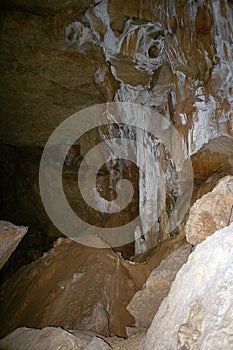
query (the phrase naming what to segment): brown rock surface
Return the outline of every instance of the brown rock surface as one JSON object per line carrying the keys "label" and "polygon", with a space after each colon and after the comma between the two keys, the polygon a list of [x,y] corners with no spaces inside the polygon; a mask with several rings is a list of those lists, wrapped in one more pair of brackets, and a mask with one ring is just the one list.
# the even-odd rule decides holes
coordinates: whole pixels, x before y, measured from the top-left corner
{"label": "brown rock surface", "polygon": [[135,293],[142,285],[148,274],[147,267],[126,262],[120,255],[108,250],[91,248],[79,245],[75,242],[68,239],[59,239],[56,247],[47,253],[43,257],[31,264],[24,267],[3,284],[1,288],[1,303],[0,307],[2,316],[1,331],[2,336],[21,326],[35,327],[60,326],[71,329],[79,329],[92,330],[107,335],[116,335],[125,336],[125,326],[133,324],[133,318],[125,308]]}
{"label": "brown rock surface", "polygon": [[[85,107],[110,100],[128,101],[153,107],[172,122],[177,127],[187,148],[187,156],[194,154],[211,139],[224,135],[232,136],[232,44],[233,40],[232,13],[232,3],[226,0],[207,0],[203,2],[131,0],[123,1],[78,1],[71,0],[63,2],[57,0],[52,2],[18,0],[10,1],[2,0],[1,5],[1,79],[2,83],[1,96],[1,122],[0,134],[2,144],[35,147],[44,145],[56,126],[73,113],[81,110]],[[37,198],[36,189],[21,188],[17,181],[17,186],[9,186],[9,197],[17,191],[18,207],[22,208],[25,221],[31,226],[30,217],[38,218],[36,225],[41,221],[41,210],[37,200],[32,210],[24,205],[23,192],[30,198]],[[14,183],[16,171],[9,166],[5,153],[1,158],[3,162],[0,177],[6,177],[9,183]],[[47,234],[49,230],[46,223],[43,228],[42,240],[46,241],[45,251],[52,242]],[[10,208],[5,217],[10,217],[11,211],[16,211],[9,202],[8,196],[3,196],[4,206]],[[16,151],[20,163],[25,165],[26,174],[30,173],[30,165],[26,164],[24,156]],[[168,196],[176,196],[175,190],[176,184],[174,180],[168,188]],[[206,159],[215,157],[211,152],[206,154]],[[87,136],[81,147],[87,148]],[[139,193],[142,198],[143,188],[139,188]],[[166,202],[168,214],[171,206]],[[202,169],[201,160],[198,171]],[[212,161],[207,161],[211,168]],[[23,178],[24,172],[18,176]],[[214,167],[213,172],[219,170]],[[203,177],[202,171],[199,178]]]}
{"label": "brown rock surface", "polygon": [[200,198],[205,194],[213,190],[219,180],[225,176],[233,174],[233,138],[225,136],[221,136],[210,141],[206,144],[195,154],[191,156],[192,163],[194,175],[194,190],[192,199],[192,203],[193,203]]}
{"label": "brown rock surface", "polygon": [[205,195],[195,203],[192,207],[190,211],[190,215],[185,228],[186,233],[186,237],[189,243],[194,245],[198,244],[212,234],[217,230],[226,226],[229,224],[231,212],[233,204],[233,176],[226,176],[218,182],[217,186],[212,191]]}
{"label": "brown rock surface", "polygon": [[16,226],[11,223],[4,221],[0,221],[0,269],[1,269],[12,253],[16,248],[21,240],[27,232],[28,228],[26,227],[20,226]]}
{"label": "brown rock surface", "polygon": [[150,325],[162,301],[167,295],[169,292],[171,284],[175,278],[176,274],[183,264],[186,262],[191,250],[191,245],[186,245],[181,247],[172,253],[164,260],[161,263],[157,268],[152,271],[143,288],[134,295],[127,308],[134,317],[136,322],[136,327],[143,327],[148,328]]}
{"label": "brown rock surface", "polygon": [[126,308],[135,293],[142,287],[152,270],[158,266],[166,257],[176,249],[185,244],[183,239],[176,238],[166,241],[147,257],[147,262],[142,264],[124,260],[119,253],[115,253],[110,249],[97,249],[79,245],[69,239],[60,239],[56,242],[55,247],[38,260],[22,268],[2,284],[0,291],[0,311],[2,320],[0,330],[0,335],[4,336],[15,329],[23,326],[40,328],[48,326],[56,326],[70,329],[91,330],[106,335],[126,336],[125,326],[134,326],[134,319]]}

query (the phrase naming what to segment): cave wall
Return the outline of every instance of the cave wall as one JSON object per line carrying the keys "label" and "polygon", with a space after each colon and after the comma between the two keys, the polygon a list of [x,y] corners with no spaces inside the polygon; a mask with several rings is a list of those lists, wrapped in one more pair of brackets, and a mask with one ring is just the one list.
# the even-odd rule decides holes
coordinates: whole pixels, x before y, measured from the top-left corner
{"label": "cave wall", "polygon": [[[39,199],[37,170],[39,163],[38,149],[41,151],[51,133],[64,120],[73,113],[95,104],[110,101],[122,102],[127,101],[151,107],[170,120],[182,136],[185,147],[185,157],[193,156],[195,184],[200,185],[204,176],[202,170],[205,163],[204,172],[213,174],[211,161],[205,162],[215,153],[215,165],[221,160],[221,175],[232,173],[232,163],[223,160],[222,153],[211,150],[203,151],[200,156],[195,156],[210,140],[218,138],[226,137],[231,149],[233,133],[233,69],[232,56],[233,34],[233,11],[232,1],[223,0],[175,1],[170,0],[162,1],[81,1],[53,2],[13,0],[10,4],[6,1],[1,1],[1,126],[0,130],[1,148],[1,197],[2,215],[20,224],[36,225],[42,222],[45,238],[51,230],[51,237],[57,237],[58,233],[51,225],[43,210]],[[167,172],[168,197],[174,199],[172,191],[175,181],[172,168]],[[141,181],[139,187],[139,212],[143,208],[145,197],[145,183]],[[156,227],[148,239],[148,248],[157,243],[155,236],[162,227]],[[88,137],[81,140],[81,151],[88,148]],[[164,151],[155,151],[164,160]]]}

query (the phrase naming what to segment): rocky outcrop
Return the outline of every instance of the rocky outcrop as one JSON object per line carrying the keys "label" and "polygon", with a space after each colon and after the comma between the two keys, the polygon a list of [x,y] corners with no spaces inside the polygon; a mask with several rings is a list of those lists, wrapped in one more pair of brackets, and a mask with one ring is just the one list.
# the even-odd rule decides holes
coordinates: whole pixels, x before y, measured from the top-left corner
{"label": "rocky outcrop", "polygon": [[70,239],[59,239],[55,248],[33,263],[22,268],[1,286],[1,297],[0,310],[2,316],[1,329],[1,337],[21,326],[41,328],[47,326],[60,326],[71,329],[91,330],[106,335],[126,336],[125,326],[133,325],[134,320],[126,308],[133,295],[139,290],[149,274],[147,266],[125,261],[119,253],[115,253],[110,249],[96,249],[79,245]]}
{"label": "rocky outcrop", "polygon": [[105,350],[110,350],[111,348],[105,341],[97,337],[93,338],[92,340],[84,350],[100,350],[98,349]]}
{"label": "rocky outcrop", "polygon": [[111,346],[114,350],[139,350],[139,347],[141,342],[145,335],[145,330],[137,330],[137,331],[126,339],[121,339],[116,337],[112,338],[109,338],[106,340]]}
{"label": "rocky outcrop", "polygon": [[191,245],[185,245],[175,251],[171,254],[164,260],[161,263],[157,268],[153,270],[142,289],[136,293],[130,302],[127,308],[134,317],[136,322],[136,327],[143,327],[148,328],[150,325],[162,301],[168,294],[172,283],[175,278],[176,274],[183,264],[186,262],[191,250]]}
{"label": "rocky outcrop", "polygon": [[219,181],[219,182],[212,192],[210,192],[197,201],[192,207],[190,211],[190,215],[185,228],[186,233],[186,237],[189,243],[195,245],[201,242],[208,236],[214,233],[215,231],[228,225],[230,221],[231,212],[233,205],[233,176],[227,176]]}
{"label": "rocky outcrop", "polygon": [[213,139],[206,144],[195,154],[191,156],[192,165],[194,174],[194,187],[192,199],[192,203],[195,203],[197,199],[201,198],[205,194],[213,190],[213,189],[217,184],[219,180],[227,175],[233,174],[233,137],[222,136]]}
{"label": "rocky outcrop", "polygon": [[162,350],[166,349],[173,350],[189,349],[196,350],[202,349],[203,350],[214,349],[218,350],[227,349],[231,349],[233,345],[233,326],[232,322],[233,316],[233,272],[232,268],[233,260],[233,242],[232,238],[233,230],[233,224],[218,231],[197,246],[193,253],[189,257],[188,261],[179,271],[168,295],[162,303],[159,310],[155,316],[146,336],[145,340],[141,345],[140,350]]}
{"label": "rocky outcrop", "polygon": [[124,260],[119,253],[115,253],[110,249],[99,249],[80,245],[69,239],[59,238],[53,249],[44,254],[44,256],[29,265],[23,267],[1,285],[0,290],[0,307],[1,319],[0,336],[5,336],[17,328],[24,326],[38,328],[49,326],[63,327],[67,329],[91,330],[106,336],[127,336],[125,326],[133,326],[135,322],[133,317],[126,308],[135,293],[140,290],[153,269],[159,266],[161,261],[185,243],[177,237],[166,242],[147,257],[148,261],[143,264]]}
{"label": "rocky outcrop", "polygon": [[107,338],[89,331],[65,330],[59,327],[47,327],[40,329],[21,327],[12,332],[8,335],[0,340],[0,349],[3,350],[53,350],[57,349],[72,350],[111,350],[109,349],[118,350],[138,350],[140,343],[145,335],[145,331],[142,330],[132,335],[127,339],[116,337]]}
{"label": "rocky outcrop", "polygon": [[49,350],[61,349],[68,350],[97,350],[101,349],[106,350],[110,349],[110,347],[105,341],[90,334],[83,332],[75,332],[75,336],[70,332],[58,327],[47,327],[42,329],[20,328],[17,329],[4,338],[0,340],[0,346],[1,350]]}
{"label": "rocky outcrop", "polygon": [[4,221],[0,221],[0,269],[2,268],[5,263],[9,258],[13,251],[15,250],[19,243],[27,232],[28,228],[26,227],[20,226],[16,226],[9,222]]}
{"label": "rocky outcrop", "polygon": [[[8,147],[17,146],[14,152],[19,164],[24,164],[25,170],[18,175],[19,166],[13,166],[5,151],[1,155],[0,178],[7,177],[7,186],[2,186],[4,205],[7,214],[16,212],[16,204],[13,197],[17,190],[17,211],[29,224],[32,218],[38,218],[38,223],[45,216],[39,205],[28,205],[24,200],[25,194],[30,198],[37,198],[37,179],[34,180],[32,196],[30,188],[19,185],[15,186],[15,178],[20,177],[26,181],[25,173],[30,174],[30,164],[25,163],[25,154],[20,154],[18,148],[27,146],[36,149],[38,145],[43,147],[54,129],[70,115],[89,106],[108,101],[128,101],[153,108],[175,125],[183,140],[185,158],[195,154],[209,141],[221,137],[232,137],[233,122],[232,117],[232,46],[233,38],[232,3],[226,0],[186,2],[169,0],[165,1],[93,1],[82,2],[68,1],[62,3],[58,1],[51,3],[16,0],[11,2],[4,0],[1,4],[2,31],[1,42],[1,76],[3,88],[1,94],[3,116],[1,122],[1,142]],[[167,199],[164,217],[146,241],[147,250],[156,243],[156,234],[164,229],[168,217],[174,206],[177,195],[176,173],[168,154],[164,156],[156,143],[152,142],[151,147],[165,165]],[[139,183],[139,212],[144,210],[147,186],[140,177],[132,182]],[[198,157],[195,167],[200,178],[203,177],[202,168],[203,160]],[[88,150],[90,135],[81,141],[81,151]],[[47,231],[53,231],[54,227],[47,228],[47,221],[41,241],[47,241]],[[161,188],[157,194],[153,194],[159,204]],[[138,155],[138,165],[143,164],[144,158]],[[206,160],[213,158],[211,150],[206,156]],[[36,154],[30,162],[35,161]],[[218,167],[214,167],[214,171],[218,171]],[[209,163],[211,171],[212,160]],[[115,221],[120,222],[120,216]],[[97,221],[100,214],[96,214]]]}

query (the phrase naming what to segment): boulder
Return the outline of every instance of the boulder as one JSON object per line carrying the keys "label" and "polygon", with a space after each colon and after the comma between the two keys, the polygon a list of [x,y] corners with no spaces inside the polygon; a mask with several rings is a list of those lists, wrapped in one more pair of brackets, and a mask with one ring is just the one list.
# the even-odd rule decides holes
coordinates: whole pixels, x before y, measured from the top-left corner
{"label": "boulder", "polygon": [[22,226],[16,226],[13,224],[9,222],[5,221],[0,221],[0,269],[1,269],[12,253],[16,248],[21,240],[27,232],[29,228]]}
{"label": "boulder", "polygon": [[194,251],[189,257],[188,261],[178,272],[168,295],[163,301],[152,323],[144,340],[140,346],[140,350],[179,350],[183,349],[202,350],[213,349],[217,350],[228,349],[232,349],[233,343],[233,271],[232,267],[233,261],[233,242],[232,238],[233,230],[233,224],[215,232],[215,233],[197,246]]}
{"label": "boulder", "polygon": [[190,215],[185,228],[187,241],[191,244],[194,245],[198,244],[204,240],[208,236],[214,233],[215,231],[228,225],[230,221],[231,212],[233,205],[233,176],[226,176],[218,182],[217,186],[213,190],[202,197],[193,205],[190,211]]}
{"label": "boulder", "polygon": [[96,337],[95,336],[92,340],[84,350],[108,350],[112,349],[109,344],[104,341],[103,339]]}
{"label": "boulder", "polygon": [[150,325],[162,301],[167,295],[170,289],[170,287],[178,271],[187,260],[191,250],[191,245],[186,245],[181,247],[169,255],[166,259],[162,261],[160,265],[152,271],[148,279],[142,289],[135,294],[133,298],[130,302],[127,308],[134,317],[136,322],[136,327],[143,327],[148,328]]}
{"label": "boulder", "polygon": [[0,289],[0,303],[1,325],[0,333],[2,337],[19,327],[25,326],[35,328],[42,328],[48,326],[55,326],[70,329],[89,330],[107,336],[111,335],[126,336],[125,326],[134,325],[134,319],[126,309],[126,307],[133,296],[142,286],[149,274],[146,270],[147,266],[125,261],[119,253],[115,253],[110,249],[99,249],[80,245],[69,239],[60,239],[57,242],[55,247],[38,260],[20,269],[11,277],[3,283]]}
{"label": "boulder", "polygon": [[124,339],[116,337],[108,338],[107,340],[110,345],[111,345],[112,349],[117,350],[139,350],[139,347],[142,340],[145,335],[145,330],[137,330],[137,332],[129,336],[131,337]]}
{"label": "boulder", "polygon": [[[17,329],[8,335],[4,338],[0,340],[0,348],[3,350],[51,350],[57,349],[70,350],[90,350],[101,349],[106,350],[111,348],[101,339],[94,336],[96,335],[87,334],[80,332],[75,332],[75,335],[61,328],[57,327],[48,327],[41,329],[35,329],[23,327]],[[100,347],[95,347],[95,344],[99,346]]]}

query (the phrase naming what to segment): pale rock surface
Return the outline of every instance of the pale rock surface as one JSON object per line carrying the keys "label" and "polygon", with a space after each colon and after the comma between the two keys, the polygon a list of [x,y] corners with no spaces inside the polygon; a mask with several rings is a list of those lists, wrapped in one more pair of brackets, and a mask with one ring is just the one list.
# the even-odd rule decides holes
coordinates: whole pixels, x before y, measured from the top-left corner
{"label": "pale rock surface", "polygon": [[139,330],[134,334],[133,334],[127,339],[123,339],[115,337],[106,339],[110,345],[111,345],[113,350],[138,350],[141,342],[145,335],[145,330],[141,330],[143,329]]}
{"label": "pale rock surface", "polygon": [[27,232],[29,228],[22,226],[16,226],[13,224],[9,222],[4,221],[0,221],[0,269],[1,269],[12,253],[16,248],[21,240]]}
{"label": "pale rock surface", "polygon": [[34,329],[23,327],[17,329],[8,335],[4,338],[0,340],[0,349],[3,350],[53,350],[57,349],[68,350],[81,350],[85,348],[90,342],[92,338],[90,336],[88,340],[85,336],[84,339],[80,332],[80,336],[74,335],[66,331],[61,328],[51,327],[47,327],[43,329]]}
{"label": "pale rock surface", "polygon": [[111,350],[109,349],[118,350],[138,350],[140,343],[145,335],[145,330],[140,329],[135,333],[133,334],[127,339],[116,337],[105,338],[104,337],[89,331],[65,330],[59,327],[47,327],[40,329],[21,327],[12,332],[8,335],[0,340],[0,349],[3,350],[55,350],[59,349],[66,350]]}
{"label": "pale rock surface", "polygon": [[190,256],[187,263],[179,271],[168,295],[162,303],[159,310],[153,320],[145,339],[140,346],[140,350],[179,350],[183,349],[196,350],[220,350],[233,348],[233,270],[233,241],[232,237],[233,231],[233,224],[216,232],[196,247],[194,251]]}
{"label": "pale rock surface", "polygon": [[212,190],[214,191],[208,193],[198,200],[192,207],[190,211],[190,215],[185,228],[187,241],[191,244],[194,245],[198,244],[204,240],[208,236],[214,233],[215,231],[228,225],[230,221],[231,212],[233,204],[233,176],[226,176],[218,182],[217,186]]}
{"label": "pale rock surface", "polygon": [[160,265],[152,271],[148,279],[142,289],[135,294],[133,298],[130,302],[127,308],[134,317],[136,322],[136,327],[143,327],[148,328],[150,325],[162,301],[167,295],[169,293],[170,287],[178,271],[187,260],[191,250],[191,245],[186,245],[181,247],[169,255],[166,259],[162,261]]}
{"label": "pale rock surface", "polygon": [[112,349],[109,344],[107,344],[104,340],[97,337],[94,337],[92,340],[84,350],[108,350]]}

